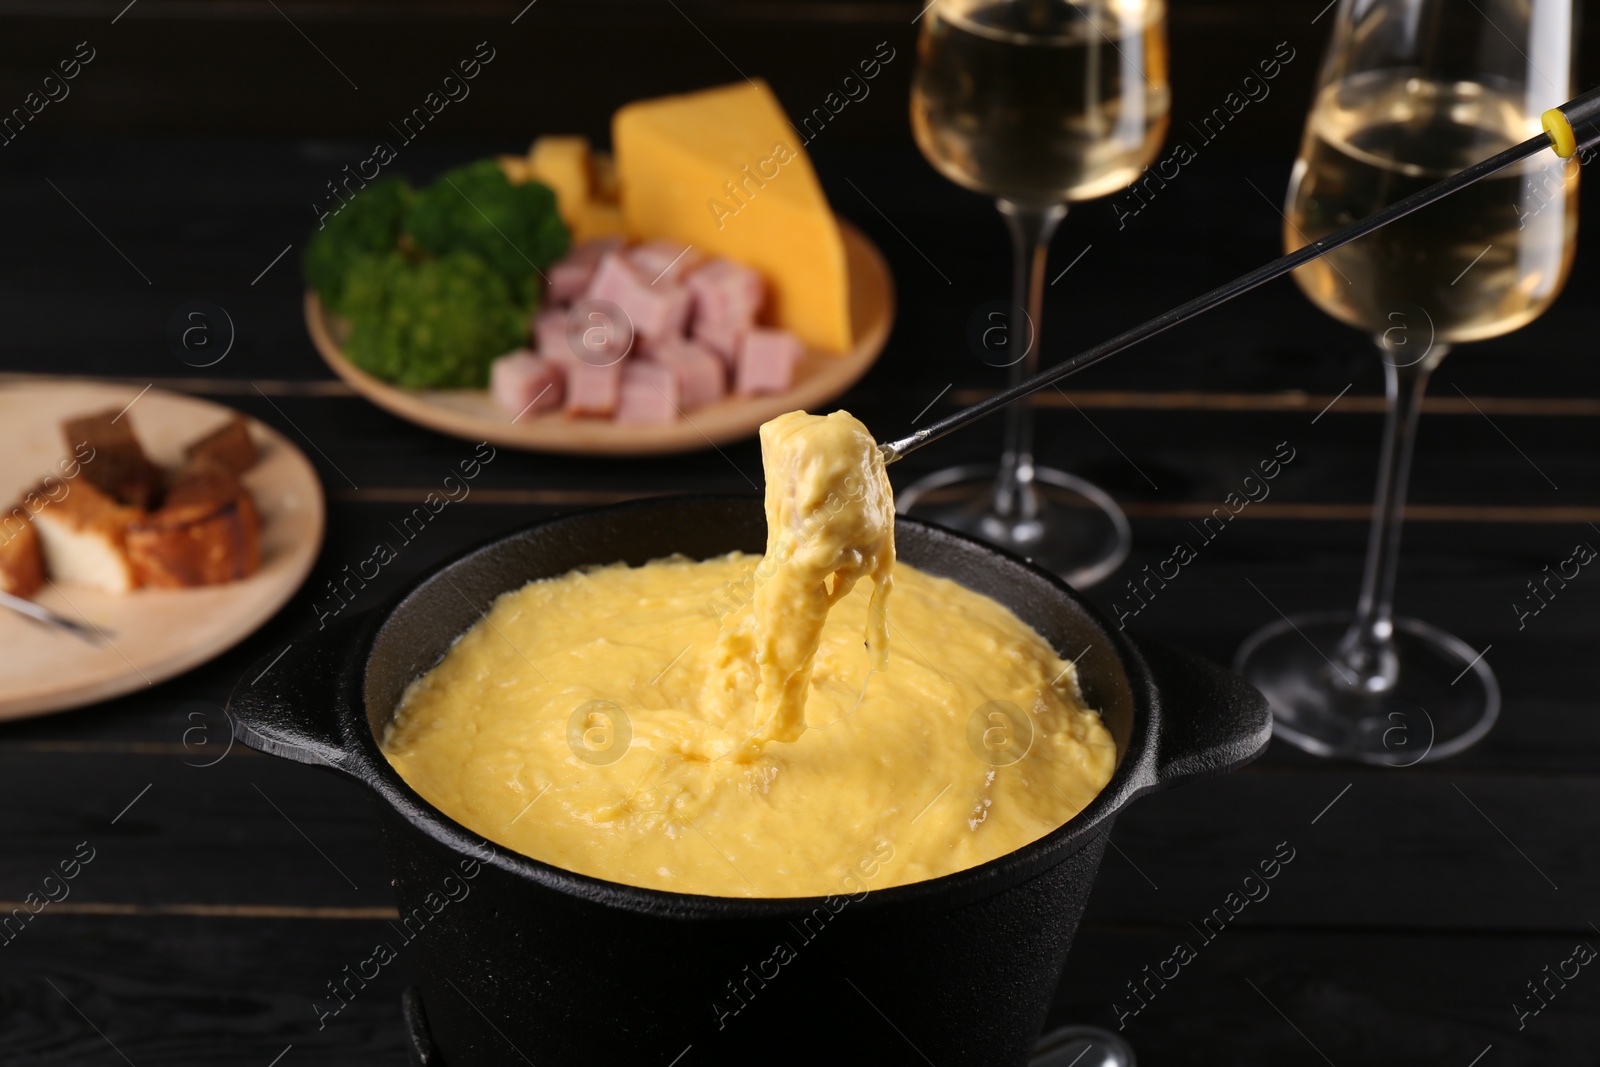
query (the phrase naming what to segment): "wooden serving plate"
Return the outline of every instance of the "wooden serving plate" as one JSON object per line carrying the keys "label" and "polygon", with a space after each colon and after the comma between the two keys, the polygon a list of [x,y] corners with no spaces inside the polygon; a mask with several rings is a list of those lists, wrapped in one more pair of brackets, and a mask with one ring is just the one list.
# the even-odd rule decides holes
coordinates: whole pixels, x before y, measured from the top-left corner
{"label": "wooden serving plate", "polygon": [[[324,499],[314,468],[294,445],[267,425],[250,420],[261,460],[242,477],[262,517],[260,570],[243,581],[195,589],[143,589],[122,596],[63,582],[44,586],[35,602],[68,618],[100,628],[110,640],[99,647],[0,607],[0,721],[82,706],[142,689],[195,667],[233,646],[272,617],[304,581],[319,551],[324,531]],[[0,385],[0,500],[9,504],[46,474],[59,474],[55,464],[68,453],[59,427],[64,418],[134,403],[125,414],[152,461],[169,468],[179,463],[183,446],[238,413],[215,403],[159,390],[88,381],[42,380]]]}
{"label": "wooden serving plate", "polygon": [[305,315],[312,340],[327,363],[343,380],[368,399],[403,419],[461,438],[524,450],[601,455],[667,454],[701,449],[752,435],[763,422],[792,409],[810,409],[834,399],[857,381],[878,358],[890,330],[894,313],[893,282],[881,253],[859,230],[840,219],[847,260],[854,346],[841,355],[807,351],[797,369],[794,387],[780,395],[729,398],[694,410],[673,424],[654,426],[621,425],[602,418],[569,416],[563,412],[546,413],[515,422],[494,403],[487,390],[411,390],[392,385],[365,372],[346,358],[340,347],[349,325],[324,309],[314,291],[305,293]]}

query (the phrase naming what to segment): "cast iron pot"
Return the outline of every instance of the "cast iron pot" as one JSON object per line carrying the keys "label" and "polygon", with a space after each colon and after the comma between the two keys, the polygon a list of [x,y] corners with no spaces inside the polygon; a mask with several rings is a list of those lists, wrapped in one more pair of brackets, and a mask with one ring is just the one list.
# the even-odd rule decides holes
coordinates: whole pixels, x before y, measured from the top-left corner
{"label": "cast iron pot", "polygon": [[390,768],[377,743],[405,686],[433,666],[499,593],[588,564],[644,562],[677,552],[696,558],[763,549],[766,529],[759,499],[743,497],[675,497],[631,503],[552,519],[470,551],[413,582],[390,606],[302,639],[258,680],[265,662],[248,671],[230,699],[238,739],[259,750],[347,774],[374,792],[402,919],[378,934],[395,955],[413,956],[434,1041],[449,1066],[605,1064],[922,1064],[1011,1067],[1025,1063],[1039,1031],[1115,817],[1130,800],[1184,780],[1236,768],[1258,755],[1271,736],[1267,704],[1241,680],[1204,660],[1110,630],[1096,611],[1059,579],[993,547],[911,519],[896,520],[899,558],[997,599],[1077,663],[1083,691],[1116,740],[1119,761],[1110,783],[1084,811],[1046,837],[981,866],[930,881],[827,898],[732,899],[641,889],[568,872],[496,846],[427,803]]}

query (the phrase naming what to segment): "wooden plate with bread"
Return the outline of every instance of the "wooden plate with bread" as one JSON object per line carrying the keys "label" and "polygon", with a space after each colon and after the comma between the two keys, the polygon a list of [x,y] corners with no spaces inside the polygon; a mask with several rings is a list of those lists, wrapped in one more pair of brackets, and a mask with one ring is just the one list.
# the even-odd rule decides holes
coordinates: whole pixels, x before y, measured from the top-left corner
{"label": "wooden plate with bread", "polygon": [[270,427],[211,402],[149,388],[70,380],[38,380],[0,384],[0,590],[80,626],[84,638],[10,610],[0,610],[0,721],[75,707],[146,688],[207,661],[244,638],[277,612],[304,580],[320,548],[324,524],[324,501],[315,470],[297,448]]}

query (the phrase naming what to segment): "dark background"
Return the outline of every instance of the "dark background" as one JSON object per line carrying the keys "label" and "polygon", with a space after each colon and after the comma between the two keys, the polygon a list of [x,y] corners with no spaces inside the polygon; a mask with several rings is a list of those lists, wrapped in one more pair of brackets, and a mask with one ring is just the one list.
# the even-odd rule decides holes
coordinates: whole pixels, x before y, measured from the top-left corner
{"label": "dark background", "polygon": [[[327,546],[307,587],[261,632],[205,668],[109,704],[0,729],[0,902],[20,900],[81,839],[100,849],[66,902],[52,906],[0,952],[0,1064],[403,1063],[397,995],[410,976],[403,958],[323,1031],[309,1006],[330,976],[364,955],[393,906],[370,812],[356,788],[237,747],[208,767],[227,742],[221,703],[240,674],[314,623],[312,597],[472,447],[395,420],[334,383],[304,334],[297,261],[325,182],[356,161],[482,40],[497,56],[394,165],[419,181],[482,152],[519,151],[539,132],[604,134],[610,113],[629,98],[764,76],[794,116],[810,111],[885,40],[897,56],[809,147],[835,208],[870,234],[892,263],[901,301],[895,332],[880,364],[841,402],[882,435],[903,432],[948,383],[938,414],[996,384],[962,339],[970,315],[1007,291],[1005,235],[991,205],[938,179],[911,144],[905,115],[918,3],[552,0],[500,3],[0,2],[0,111],[10,110],[84,40],[97,56],[0,156],[0,372],[104,376],[188,391],[243,408],[295,438],[321,470],[330,506]],[[1115,1025],[1112,1002],[1284,840],[1298,851],[1265,901],[1248,909],[1125,1030],[1146,1064],[1593,1064],[1600,1048],[1600,978],[1586,971],[1519,1031],[1512,998],[1582,939],[1600,946],[1600,732],[1592,677],[1599,578],[1586,573],[1521,631],[1510,604],[1581,539],[1600,544],[1595,423],[1600,387],[1588,321],[1600,266],[1588,223],[1565,296],[1532,327],[1452,354],[1436,377],[1418,451],[1399,606],[1491,651],[1506,699],[1499,727],[1475,750],[1445,763],[1396,772],[1314,761],[1280,744],[1245,772],[1140,802],[1119,823],[1051,1019]],[[1362,337],[1317,313],[1286,280],[1074,380],[1074,403],[1043,398],[1040,453],[1112,491],[1135,523],[1134,557],[1091,597],[1109,609],[1126,579],[1156,561],[1282,440],[1298,450],[1265,503],[1255,504],[1136,620],[1135,628],[1227,662],[1244,635],[1278,617],[1246,578],[1289,613],[1354,602],[1378,442],[1381,374]],[[1055,245],[1050,276],[1084,256],[1048,293],[1047,360],[1092,343],[1278,254],[1281,197],[1330,21],[1320,1],[1177,4],[1170,13],[1174,141],[1233,88],[1284,41],[1297,51],[1263,102],[1253,103],[1123,230],[1108,200],[1075,207]],[[462,506],[448,509],[363,596],[364,608],[461,547],[563,509],[673,490],[740,488],[761,466],[753,443],[686,457],[612,462],[500,452]],[[239,333],[224,362],[197,372],[175,358],[164,333],[173,310],[196,297],[225,306]],[[949,462],[993,456],[999,428],[983,425],[897,465],[896,484]],[[1582,48],[1584,86],[1599,68],[1592,34]],[[358,889],[331,871],[307,840],[334,858]]]}

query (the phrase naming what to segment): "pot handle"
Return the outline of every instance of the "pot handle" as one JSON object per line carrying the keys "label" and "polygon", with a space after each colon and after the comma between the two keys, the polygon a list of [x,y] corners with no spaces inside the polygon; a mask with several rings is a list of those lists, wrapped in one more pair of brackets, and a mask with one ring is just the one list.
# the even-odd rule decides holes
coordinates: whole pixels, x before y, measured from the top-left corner
{"label": "pot handle", "polygon": [[1134,637],[1133,641],[1150,669],[1160,724],[1154,773],[1158,789],[1190,779],[1228,772],[1251,762],[1264,751],[1272,735],[1272,710],[1263,696],[1239,676],[1201,657],[1149,639]]}
{"label": "pot handle", "polygon": [[299,637],[280,653],[259,658],[241,677],[229,697],[228,709],[235,738],[252,748],[290,760],[345,771],[346,749],[338,726],[338,710],[345,702],[351,681],[346,675],[346,654],[363,619],[361,615]]}

